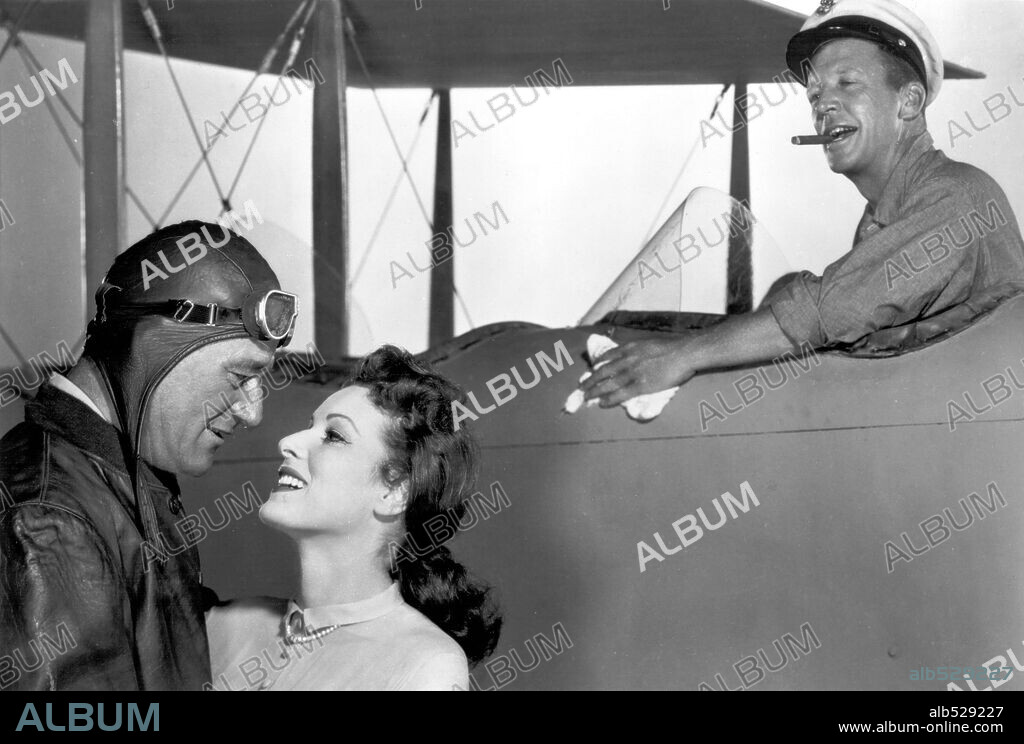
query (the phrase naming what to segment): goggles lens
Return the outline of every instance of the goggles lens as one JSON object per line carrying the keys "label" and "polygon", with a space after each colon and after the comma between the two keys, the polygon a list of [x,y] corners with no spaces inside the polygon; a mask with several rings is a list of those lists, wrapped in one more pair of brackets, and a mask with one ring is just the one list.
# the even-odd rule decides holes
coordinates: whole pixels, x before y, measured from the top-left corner
{"label": "goggles lens", "polygon": [[293,331],[298,312],[298,301],[296,296],[282,291],[274,290],[266,294],[261,303],[262,309],[261,329],[270,339],[279,340],[289,337]]}

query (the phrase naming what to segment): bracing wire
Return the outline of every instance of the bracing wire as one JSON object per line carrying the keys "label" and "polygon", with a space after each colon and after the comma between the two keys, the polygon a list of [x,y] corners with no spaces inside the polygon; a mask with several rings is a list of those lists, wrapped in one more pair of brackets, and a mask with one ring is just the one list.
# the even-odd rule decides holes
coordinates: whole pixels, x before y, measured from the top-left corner
{"label": "bracing wire", "polygon": [[[428,215],[422,199],[408,168],[408,162],[403,154],[386,113],[381,102],[356,36],[355,30],[350,18],[346,17],[345,22],[345,29],[371,92],[377,108],[381,116],[395,151],[401,162],[403,172],[415,197],[421,213],[432,234],[436,231],[431,219]],[[471,329],[473,325],[464,301],[453,281],[453,292],[458,300]]]}
{"label": "bracing wire", "polygon": [[[15,21],[11,22],[4,11],[0,8],[0,21],[9,33],[0,49],[0,62],[12,46],[17,48],[24,64],[31,74],[40,74],[41,66],[37,59],[20,36],[21,28],[39,0],[32,0],[25,8]],[[49,98],[45,99],[49,111],[62,137],[68,146],[77,164],[81,166],[82,162],[72,137],[59,117]],[[6,329],[0,320],[0,336],[12,351],[22,367],[28,366],[29,362]],[[58,89],[57,92],[58,98],[81,128],[81,121]],[[133,197],[137,207],[148,216],[140,201],[128,190],[129,195]],[[84,334],[74,346],[75,350],[81,345],[85,338]]]}
{"label": "bracing wire", "polygon": [[[404,173],[399,171],[392,186],[391,190],[358,265],[348,283],[349,288],[353,286],[366,266],[376,241],[381,231],[395,199],[399,188],[404,178]],[[429,95],[420,118],[418,127],[411,143],[405,153],[406,161],[410,160],[417,146],[433,101],[437,93],[432,91]]]}
{"label": "bracing wire", "polygon": [[[58,130],[68,147],[77,165],[82,166],[82,158],[73,139],[62,121],[49,97],[44,97],[44,103],[49,111]],[[16,45],[17,50],[21,56],[26,68],[31,74],[34,72],[38,74],[38,66],[31,60],[28,51],[20,40]],[[34,66],[37,68],[33,71]]]}
{"label": "bracing wire", "polygon": [[[200,153],[195,165],[158,221],[154,219],[133,191],[125,187],[130,199],[155,229],[167,218],[201,166],[205,164],[221,202],[222,212],[231,210],[230,201],[249,159],[264,122],[257,127],[230,188],[225,194],[208,157],[218,138],[204,148],[189,105],[171,64],[159,24],[147,0],[137,0],[154,42],[163,59]],[[357,269],[348,285],[352,286],[364,268],[403,178],[407,178],[427,227],[433,232],[433,224],[427,213],[423,200],[408,169],[408,161],[415,149],[433,98],[435,94],[431,94],[420,120],[420,125],[407,153],[403,155],[375,87],[371,86],[375,102],[401,162],[402,168]],[[234,114],[260,75],[267,72],[300,17],[305,16],[298,32],[293,38],[289,58],[282,67],[282,76],[294,61],[317,0],[303,0],[265,56],[260,66],[233,107],[228,117]],[[27,68],[38,74],[40,70],[39,62],[18,36],[19,29],[38,0],[32,0],[14,23],[7,22],[8,36],[0,52],[0,60],[12,44],[17,47]],[[82,159],[73,139],[51,103],[47,98],[47,108],[77,164],[82,166]],[[346,19],[348,31],[364,74],[370,80],[370,74],[363,56],[355,40],[351,22]],[[57,98],[80,129],[84,122],[58,90]],[[455,286],[452,290],[470,326],[474,325],[465,302]],[[1,326],[0,332],[24,364],[20,352]],[[324,262],[338,279],[344,279],[329,262]]]}
{"label": "bracing wire", "polygon": [[[640,246],[641,250],[648,243],[657,227],[664,221],[662,214],[677,187],[696,152],[697,147],[703,136],[699,135],[695,140],[682,164],[662,202],[656,211],[652,222],[648,229]],[[731,83],[724,85],[715,100],[709,119],[713,119],[725,95],[732,84]]]}
{"label": "bracing wire", "polygon": [[21,14],[13,22],[5,21],[8,17],[6,13],[0,10],[0,19],[3,19],[8,27],[8,36],[0,50],[0,62],[15,41],[19,34],[22,26],[27,20],[30,13],[34,8],[39,0],[32,0],[23,10]]}
{"label": "bracing wire", "polygon": [[453,292],[464,314],[471,329],[475,328],[475,324],[473,322],[466,304],[461,294],[453,283]]}
{"label": "bracing wire", "polygon": [[[287,72],[294,64],[303,43],[307,27],[312,17],[313,12],[317,5],[317,0],[312,1],[302,23],[292,40],[288,56],[282,64],[278,79],[274,88],[274,93],[269,94],[270,102],[274,102],[274,95],[287,78]],[[253,151],[255,144],[270,113],[269,105],[261,118],[251,139],[241,161],[236,174],[227,194],[228,201],[230,201]]]}
{"label": "bracing wire", "polygon": [[0,323],[0,335],[13,352],[22,368],[29,366],[27,360],[12,338],[6,330],[1,320]]}
{"label": "bracing wire", "polygon": [[[32,3],[13,25],[7,21],[6,25],[8,36],[3,48],[3,53],[12,45],[17,49],[30,73],[39,76],[42,70],[42,65],[25,40],[20,36],[18,26],[24,22]],[[58,117],[49,98],[45,98],[46,106],[63,139],[68,145],[77,164],[82,166],[82,160],[74,140]],[[80,129],[84,129],[82,119],[74,109],[66,96],[58,89],[54,89],[57,100]],[[133,189],[126,185],[125,191],[131,201],[146,220],[156,228],[157,224]]]}
{"label": "bracing wire", "polygon": [[423,201],[408,169],[408,164],[404,157],[392,127],[378,95],[377,91],[356,38],[355,31],[350,19],[345,18],[346,30],[351,41],[356,55],[368,83],[377,108],[381,116],[388,134],[396,153],[401,161],[403,172],[407,178],[421,212],[432,234],[434,231],[434,227],[425,207]]}
{"label": "bracing wire", "polygon": [[[77,147],[60,118],[49,97],[45,97],[44,102],[64,140],[67,144],[77,165],[82,167],[83,161]],[[24,40],[19,37],[14,43],[20,54],[26,67],[31,74],[40,75],[42,67],[38,59],[27,45]],[[82,119],[73,108],[59,88],[55,88],[54,92],[57,98],[79,129],[84,131],[84,123]],[[133,189],[126,185],[125,189],[127,196],[149,222],[154,229],[158,226]]]}
{"label": "bracing wire", "polygon": [[[317,0],[304,0],[293,13],[285,27],[265,54],[260,66],[255,72],[240,96],[236,100],[226,117],[228,121],[234,115],[249,92],[260,76],[267,73],[305,9],[308,4],[315,4]],[[196,160],[192,168],[160,217],[159,223],[162,224],[169,216],[203,164],[205,156],[210,152],[221,138],[215,137]]]}
{"label": "bracing wire", "polygon": [[151,35],[163,59],[197,145],[201,153],[222,206],[230,208],[202,141],[190,109],[172,65],[164,43],[160,26],[147,0],[137,0]]}

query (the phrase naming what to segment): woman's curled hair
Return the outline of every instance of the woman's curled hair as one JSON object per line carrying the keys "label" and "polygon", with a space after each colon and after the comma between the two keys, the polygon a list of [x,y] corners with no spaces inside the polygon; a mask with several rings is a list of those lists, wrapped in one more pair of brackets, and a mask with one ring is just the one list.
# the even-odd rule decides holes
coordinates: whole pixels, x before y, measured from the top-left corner
{"label": "woman's curled hair", "polygon": [[458,642],[472,665],[491,655],[498,641],[502,621],[487,586],[472,579],[446,546],[435,544],[426,526],[446,514],[451,532],[461,520],[476,479],[479,447],[467,430],[455,428],[451,405],[463,397],[458,387],[403,350],[386,344],[364,358],[350,384],[367,388],[370,400],[393,421],[385,443],[389,454],[381,465],[381,478],[388,485],[407,484],[404,534],[398,541],[399,560],[393,560],[393,545],[387,546],[392,575],[399,583],[403,598]]}

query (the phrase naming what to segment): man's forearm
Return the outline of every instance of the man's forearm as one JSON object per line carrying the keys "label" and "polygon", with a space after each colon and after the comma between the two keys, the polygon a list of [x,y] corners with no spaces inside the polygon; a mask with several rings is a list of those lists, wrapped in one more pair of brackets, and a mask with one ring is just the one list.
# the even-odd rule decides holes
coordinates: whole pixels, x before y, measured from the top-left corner
{"label": "man's forearm", "polygon": [[689,340],[686,347],[694,371],[701,371],[769,361],[787,352],[795,351],[794,345],[783,332],[770,309],[765,308],[754,312],[731,317],[719,324],[697,334]]}
{"label": "man's forearm", "polygon": [[766,362],[794,349],[794,345],[783,332],[769,308],[753,313],[732,317],[713,327],[695,333],[631,342],[610,351],[601,358],[603,362],[581,386],[587,399],[599,399],[602,407],[617,405],[637,395],[656,392],[685,384],[696,372]]}

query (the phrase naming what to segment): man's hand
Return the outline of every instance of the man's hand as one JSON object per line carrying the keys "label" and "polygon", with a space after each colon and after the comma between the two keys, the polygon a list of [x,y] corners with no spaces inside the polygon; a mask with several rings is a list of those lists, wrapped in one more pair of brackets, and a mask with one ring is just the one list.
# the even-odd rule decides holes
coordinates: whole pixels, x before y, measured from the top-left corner
{"label": "man's hand", "polygon": [[665,340],[645,340],[628,343],[612,349],[594,361],[601,366],[581,386],[587,399],[598,399],[601,408],[613,407],[639,395],[658,392],[682,385],[698,372],[690,362],[686,339],[677,339]]}
{"label": "man's hand", "polygon": [[641,394],[654,393],[684,384],[698,372],[709,370],[766,362],[788,351],[794,351],[794,345],[781,330],[770,308],[733,316],[709,328],[665,339],[646,340],[623,344],[595,360],[595,364],[604,363],[581,386],[587,399],[598,399],[601,408],[610,408]]}

